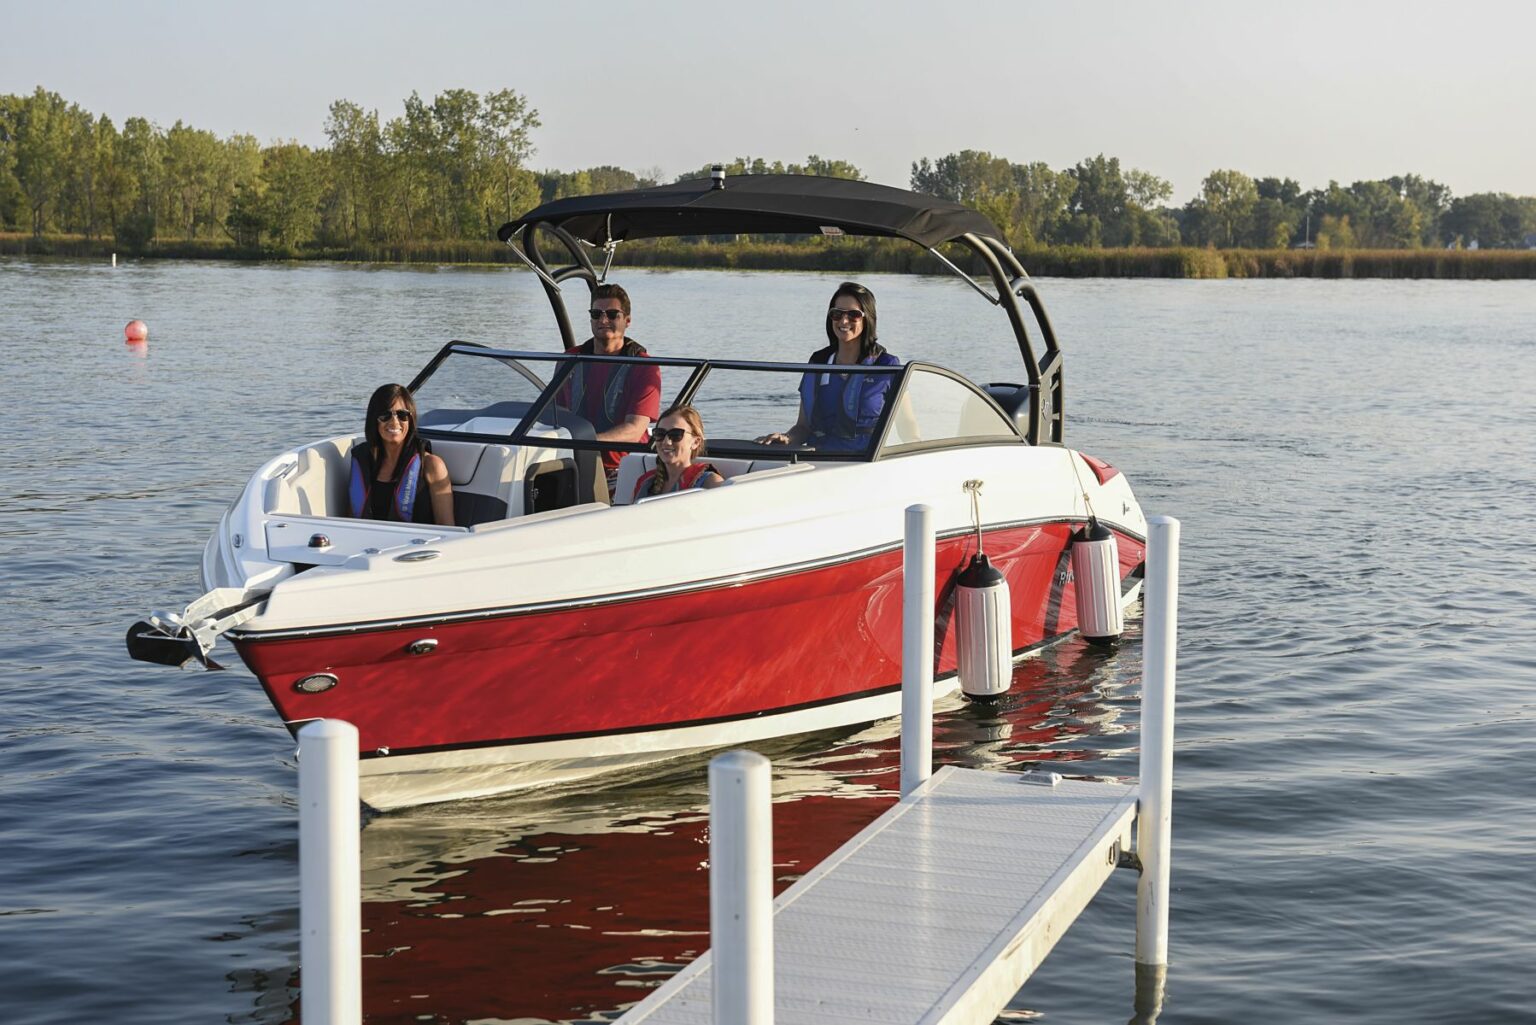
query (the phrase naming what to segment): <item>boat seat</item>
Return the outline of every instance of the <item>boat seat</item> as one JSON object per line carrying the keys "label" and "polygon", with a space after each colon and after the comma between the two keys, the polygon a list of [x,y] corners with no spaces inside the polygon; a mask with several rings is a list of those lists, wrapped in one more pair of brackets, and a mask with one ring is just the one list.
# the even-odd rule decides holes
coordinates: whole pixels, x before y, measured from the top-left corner
{"label": "boat seat", "polygon": [[990,396],[1027,436],[1029,425],[1029,406],[1030,386],[1007,382],[995,382],[986,384],[984,391]]}
{"label": "boat seat", "polygon": [[[454,494],[454,524],[465,528],[523,514],[525,483],[519,450],[509,445],[437,438],[431,441],[432,452],[444,460]],[[268,513],[327,517],[347,517],[350,511],[348,494],[352,446],[362,443],[362,435],[327,440],[299,450],[293,471],[268,481],[264,507]]]}
{"label": "boat seat", "polygon": [[433,439],[431,450],[445,461],[453,488],[455,525],[466,527],[506,518],[514,505],[521,512],[521,480],[516,476],[517,462],[515,450],[509,446],[477,442]]}
{"label": "boat seat", "polygon": [[268,481],[263,506],[267,513],[310,516],[346,516],[348,511],[347,476],[350,470],[351,448],[358,438],[344,437],[321,442],[298,451],[294,469],[284,476]]}

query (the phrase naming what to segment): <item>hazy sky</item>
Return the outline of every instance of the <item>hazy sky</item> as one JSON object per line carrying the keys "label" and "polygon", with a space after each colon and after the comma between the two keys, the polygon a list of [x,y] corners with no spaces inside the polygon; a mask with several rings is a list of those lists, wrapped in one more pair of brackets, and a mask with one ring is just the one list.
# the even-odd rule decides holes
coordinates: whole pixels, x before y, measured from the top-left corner
{"label": "hazy sky", "polygon": [[356,2],[161,3],[0,1],[0,93],[30,92],[38,84],[120,124],[130,115],[213,130],[322,145],[328,104],[344,98],[393,118],[413,90],[426,99],[447,88],[516,89],[541,113],[533,167],[571,170],[605,163],[673,174],[740,155],[797,161],[812,153],[852,161],[874,180],[905,187],[914,160],[969,148],[1061,169],[1100,152],[1170,180],[1182,204],[1215,167],[1296,178],[1307,188],[1412,171],[1441,181],[1459,195],[1489,190],[1536,195],[1536,1],[1460,0],[1456,3],[1199,0],[957,3],[775,2],[738,5],[719,0],[562,3]]}

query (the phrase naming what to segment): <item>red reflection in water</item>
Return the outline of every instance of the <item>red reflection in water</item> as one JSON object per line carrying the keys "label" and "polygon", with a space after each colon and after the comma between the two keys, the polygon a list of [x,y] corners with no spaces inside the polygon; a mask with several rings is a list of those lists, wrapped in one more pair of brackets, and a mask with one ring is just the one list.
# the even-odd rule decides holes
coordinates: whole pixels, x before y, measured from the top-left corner
{"label": "red reflection in water", "polygon": [[[669,776],[575,792],[441,806],[377,818],[364,829],[364,1006],[367,1021],[379,1025],[515,1020],[520,1023],[611,1021],[708,947],[708,820],[704,759],[675,765]],[[935,714],[935,763],[1014,770],[1024,763],[1101,760],[1131,694],[1108,696],[1136,681],[1140,662],[1073,643],[1017,666],[1011,693],[995,707],[952,702]],[[893,803],[899,776],[899,724],[891,720],[854,734],[823,734],[762,749],[775,763],[774,835],[775,892],[781,892]]]}
{"label": "red reflection in water", "polygon": [[[364,905],[365,954],[390,956],[365,959],[365,1009],[370,1023],[418,1023],[423,1012],[445,1021],[506,1017],[568,1021],[631,1004],[709,946],[707,816],[651,823],[655,832],[574,835],[555,832],[526,836],[430,885],[434,902],[377,902]],[[861,800],[810,796],[774,806],[776,892],[781,891],[875,817],[894,800],[889,795]]]}

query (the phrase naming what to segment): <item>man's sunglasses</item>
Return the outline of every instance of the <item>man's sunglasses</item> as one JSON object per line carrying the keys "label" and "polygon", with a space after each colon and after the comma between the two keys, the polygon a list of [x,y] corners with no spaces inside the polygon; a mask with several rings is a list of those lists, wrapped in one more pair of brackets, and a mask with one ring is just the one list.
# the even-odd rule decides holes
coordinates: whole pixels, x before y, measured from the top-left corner
{"label": "man's sunglasses", "polygon": [[676,444],[681,444],[684,438],[692,432],[685,428],[671,428],[669,429],[658,429],[653,432],[653,443],[658,443],[663,440]]}
{"label": "man's sunglasses", "polygon": [[609,321],[618,321],[623,315],[622,310],[616,309],[589,309],[589,316],[591,320],[600,321],[605,319]]}
{"label": "man's sunglasses", "polygon": [[862,320],[866,316],[861,310],[846,310],[834,308],[829,311],[829,318],[835,321],[850,320],[856,323]]}
{"label": "man's sunglasses", "polygon": [[392,410],[379,414],[376,419],[381,423],[386,423],[393,419],[403,423],[409,423],[411,419],[411,415],[409,411],[403,410]]}

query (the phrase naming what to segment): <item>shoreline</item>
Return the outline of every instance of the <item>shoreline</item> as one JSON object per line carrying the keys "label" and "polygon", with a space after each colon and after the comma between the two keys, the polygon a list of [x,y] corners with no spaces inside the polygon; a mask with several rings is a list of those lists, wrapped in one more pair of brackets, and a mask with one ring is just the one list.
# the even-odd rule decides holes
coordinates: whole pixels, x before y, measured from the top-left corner
{"label": "shoreline", "polygon": [[[1239,279],[1264,278],[1491,280],[1536,280],[1536,250],[1326,250],[1254,249],[1046,247],[1019,251],[1020,259],[1032,276],[1078,278]],[[328,262],[395,265],[436,264],[522,266],[506,245],[496,242],[457,241],[318,247],[295,250],[245,247],[203,240],[164,241],[133,251],[108,239],[0,233],[0,255],[106,259],[224,260],[238,262]],[[895,239],[819,240],[793,243],[757,241],[692,242],[664,239],[628,243],[618,266],[664,269],[782,270],[859,274],[874,272],[937,275],[949,272],[923,250]]]}

